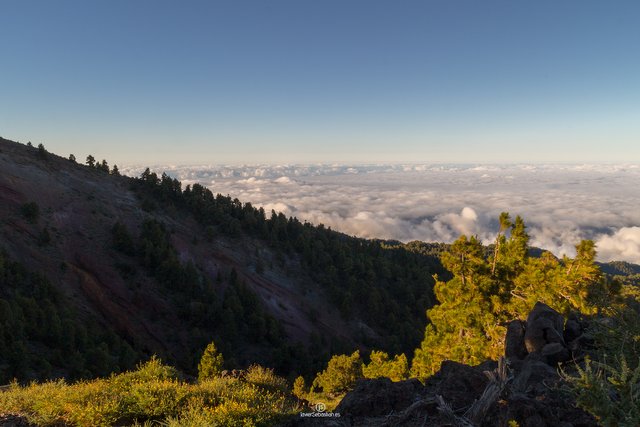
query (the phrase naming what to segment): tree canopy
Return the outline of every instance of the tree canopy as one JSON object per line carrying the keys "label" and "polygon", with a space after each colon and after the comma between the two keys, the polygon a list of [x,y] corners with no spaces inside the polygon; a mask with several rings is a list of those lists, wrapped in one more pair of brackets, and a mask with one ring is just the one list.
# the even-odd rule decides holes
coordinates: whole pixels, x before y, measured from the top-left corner
{"label": "tree canopy", "polygon": [[429,321],[421,347],[416,350],[412,365],[412,375],[423,379],[438,371],[443,360],[451,360],[473,365],[478,364],[487,359],[496,359],[503,354],[506,325],[512,319],[524,319],[538,300],[566,315],[571,311],[579,311],[587,314],[594,313],[602,302],[595,297],[602,296],[603,283],[601,274],[594,261],[596,252],[593,241],[585,240],[576,245],[576,258],[563,257],[559,259],[549,252],[545,252],[539,257],[529,257],[529,239],[524,222],[518,215],[512,222],[508,213],[502,213],[499,219],[500,226],[492,250],[488,251],[476,237],[463,235],[454,242],[448,251],[441,255],[442,265],[454,275],[450,281],[443,281],[436,277],[434,292],[439,303],[426,312]]}

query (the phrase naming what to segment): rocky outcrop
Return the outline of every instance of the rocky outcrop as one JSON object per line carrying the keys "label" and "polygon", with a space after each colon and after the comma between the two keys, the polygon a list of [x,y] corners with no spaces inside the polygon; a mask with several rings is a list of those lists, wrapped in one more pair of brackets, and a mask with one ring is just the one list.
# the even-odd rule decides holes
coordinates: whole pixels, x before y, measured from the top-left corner
{"label": "rocky outcrop", "polygon": [[414,379],[395,383],[388,379],[360,380],[353,391],[347,394],[335,410],[339,417],[325,418],[297,418],[287,425],[298,426],[316,425],[331,426],[440,426],[473,427],[508,426],[509,421],[515,421],[521,427],[589,427],[598,425],[594,418],[575,406],[575,402],[563,389],[564,382],[557,369],[557,365],[582,353],[587,342],[582,321],[574,315],[566,323],[561,315],[544,303],[537,303],[529,315],[526,322],[517,320],[510,323],[507,328],[505,356],[499,363],[490,361],[474,367],[450,361],[443,362],[440,371],[423,384]]}
{"label": "rocky outcrop", "polygon": [[538,360],[553,366],[569,360],[580,352],[586,342],[583,332],[584,328],[577,317],[573,316],[565,323],[563,316],[544,303],[538,302],[531,311],[526,322],[515,320],[508,325],[507,330],[505,348],[505,356],[514,368],[519,368],[524,360]]}

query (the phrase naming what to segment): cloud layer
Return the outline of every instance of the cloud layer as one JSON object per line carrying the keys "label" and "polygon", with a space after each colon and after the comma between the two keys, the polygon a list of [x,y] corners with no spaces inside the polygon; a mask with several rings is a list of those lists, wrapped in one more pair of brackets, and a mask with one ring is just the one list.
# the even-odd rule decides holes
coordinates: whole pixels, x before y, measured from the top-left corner
{"label": "cloud layer", "polygon": [[[228,194],[243,201],[317,224],[321,223],[349,234],[370,238],[451,242],[461,234],[476,234],[487,243],[493,240],[497,229],[497,216],[503,211],[522,216],[527,224],[532,244],[549,250],[558,255],[575,253],[574,245],[584,238],[596,240],[600,261],[623,260],[640,264],[640,203],[637,198],[640,179],[640,165],[350,165],[208,166],[186,167],[158,166],[155,171],[164,171],[187,184],[198,182],[209,187],[215,193]],[[139,175],[141,168],[130,168],[124,171],[131,175]]]}

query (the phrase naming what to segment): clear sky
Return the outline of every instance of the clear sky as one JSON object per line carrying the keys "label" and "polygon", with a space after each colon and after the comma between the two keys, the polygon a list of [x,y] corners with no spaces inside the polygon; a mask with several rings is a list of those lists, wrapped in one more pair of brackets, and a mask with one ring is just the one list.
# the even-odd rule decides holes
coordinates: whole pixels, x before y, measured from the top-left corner
{"label": "clear sky", "polygon": [[270,163],[424,161],[443,162],[640,161],[640,1],[486,1],[263,0],[204,1],[116,0],[102,1],[0,0],[0,136],[43,144],[51,151],[83,158],[89,153],[116,163]]}

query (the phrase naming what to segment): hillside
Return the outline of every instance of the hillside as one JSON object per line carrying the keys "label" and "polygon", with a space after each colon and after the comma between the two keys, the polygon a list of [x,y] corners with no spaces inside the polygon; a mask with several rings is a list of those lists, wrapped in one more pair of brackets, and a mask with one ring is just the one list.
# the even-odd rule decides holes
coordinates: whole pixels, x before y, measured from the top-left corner
{"label": "hillside", "polygon": [[[273,213],[267,214],[233,198],[214,194],[199,186],[183,189],[177,181],[148,172],[141,180],[112,174],[103,168],[82,165],[39,149],[0,138],[0,248],[6,273],[0,296],[10,307],[6,329],[22,321],[28,326],[14,334],[4,331],[8,354],[24,351],[31,356],[18,366],[8,358],[0,362],[0,381],[61,376],[88,377],[134,367],[136,362],[155,354],[191,374],[204,346],[214,339],[225,356],[229,368],[244,367],[253,362],[266,363],[284,374],[317,372],[332,353],[375,347],[392,353],[409,352],[418,345],[424,330],[425,310],[433,304],[432,273],[444,274],[437,259],[437,245],[420,247],[359,239]],[[37,332],[49,322],[57,329],[53,339]],[[47,307],[41,305],[43,292],[33,293],[35,283],[46,291]],[[76,359],[75,365],[59,355],[70,352]]]}

